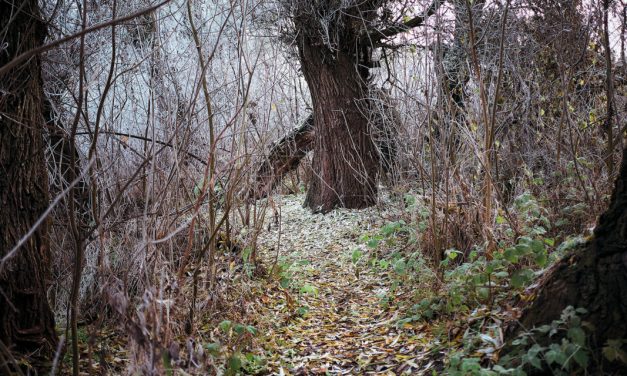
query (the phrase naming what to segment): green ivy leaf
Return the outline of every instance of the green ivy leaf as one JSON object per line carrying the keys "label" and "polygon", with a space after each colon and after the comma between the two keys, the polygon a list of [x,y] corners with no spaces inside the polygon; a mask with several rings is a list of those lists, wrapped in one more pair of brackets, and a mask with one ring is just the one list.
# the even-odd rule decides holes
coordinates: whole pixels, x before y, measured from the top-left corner
{"label": "green ivy leaf", "polygon": [[542,363],[540,358],[539,355],[542,351],[542,347],[536,344],[535,344],[528,350],[526,355],[524,357],[526,362],[527,362],[537,369],[542,370]]}
{"label": "green ivy leaf", "polygon": [[401,275],[405,274],[406,270],[406,263],[404,259],[402,258],[401,258],[394,263],[393,268],[396,273],[400,275]]}
{"label": "green ivy leaf", "polygon": [[249,333],[253,335],[257,335],[258,334],[258,330],[253,326],[249,325],[245,327],[247,328],[246,329]]}
{"label": "green ivy leaf", "polygon": [[549,350],[544,354],[544,358],[546,362],[549,366],[557,361],[559,354],[559,353],[554,350]]}
{"label": "green ivy leaf", "polygon": [[480,299],[485,300],[489,298],[490,291],[488,288],[484,287],[478,289],[478,295]]}
{"label": "green ivy leaf", "polygon": [[300,316],[304,316],[305,315],[309,312],[309,308],[305,306],[301,306],[296,310],[296,314]]}
{"label": "green ivy leaf", "polygon": [[280,286],[285,289],[286,288],[288,288],[291,283],[291,279],[286,277],[282,277],[280,281]]}
{"label": "green ivy leaf", "polygon": [[529,253],[531,249],[527,244],[517,244],[515,247],[516,252],[518,256],[523,256]]}

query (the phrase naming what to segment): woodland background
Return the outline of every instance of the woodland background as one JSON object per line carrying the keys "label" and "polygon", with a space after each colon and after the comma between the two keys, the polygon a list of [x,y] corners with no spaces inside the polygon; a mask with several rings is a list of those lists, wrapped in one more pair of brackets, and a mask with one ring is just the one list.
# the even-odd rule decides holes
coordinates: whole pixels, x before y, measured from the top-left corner
{"label": "woodland background", "polygon": [[[627,6],[617,1],[508,0],[504,1],[406,1],[188,0],[119,2],[112,0],[2,2],[0,31],[2,126],[0,285],[4,292],[0,358],[5,373],[39,369],[93,373],[278,373],[264,347],[273,318],[261,319],[255,306],[267,304],[268,295],[285,302],[284,313],[306,320],[309,312],[300,295],[317,294],[315,287],[297,280],[297,264],[285,261],[291,250],[281,244],[312,229],[312,224],[282,233],[282,209],[294,195],[310,209],[301,216],[333,216],[339,208],[375,207],[370,230],[355,221],[355,244],[341,268],[348,275],[384,274],[390,288],[376,301],[401,312],[393,324],[403,327],[427,322],[456,344],[433,350],[413,372],[425,364],[443,374],[519,374],[536,368],[569,375],[585,369],[620,370],[626,363],[625,341],[618,336],[593,346],[595,330],[580,324],[587,311],[572,308],[553,320],[557,346],[518,339],[522,352],[510,351],[508,327],[537,296],[530,290],[557,268],[561,257],[586,246],[602,212],[606,211],[621,165],[627,107],[625,41]],[[347,162],[335,171],[345,199],[324,192],[323,157]],[[328,116],[344,106],[353,106],[345,120],[366,145],[354,146]],[[37,335],[21,333],[9,320],[36,321]],[[9,210],[18,195],[20,208],[30,212],[31,220],[18,220]],[[21,124],[36,124],[20,136],[13,131],[24,113],[36,116]],[[340,67],[347,58],[347,68],[312,86],[328,67]],[[27,315],[15,316],[10,307],[16,303],[35,306]],[[342,146],[360,151],[360,163],[345,156]],[[13,65],[14,58],[35,48],[39,50]],[[516,354],[508,364],[498,352]],[[624,264],[611,272],[624,276]],[[47,218],[31,233],[37,218]]]}

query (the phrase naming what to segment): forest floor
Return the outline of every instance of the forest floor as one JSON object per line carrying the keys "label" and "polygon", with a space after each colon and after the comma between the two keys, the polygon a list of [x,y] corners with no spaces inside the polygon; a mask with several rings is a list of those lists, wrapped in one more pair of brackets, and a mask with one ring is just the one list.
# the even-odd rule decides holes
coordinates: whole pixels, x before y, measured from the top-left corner
{"label": "forest floor", "polygon": [[[404,320],[412,306],[423,297],[434,294],[435,278],[430,267],[418,265],[419,275],[411,281],[401,279],[392,264],[383,265],[393,252],[406,252],[407,241],[386,244],[386,239],[378,238],[383,228],[399,218],[393,214],[403,210],[402,203],[383,197],[381,205],[361,210],[339,209],[325,215],[315,214],[302,207],[303,195],[272,197],[276,212],[268,210],[264,228],[258,236],[258,258],[263,268],[263,273],[255,273],[239,253],[225,253],[222,257],[228,266],[222,270],[219,284],[222,308],[211,308],[212,295],[200,289],[194,335],[185,335],[182,330],[185,317],[170,317],[170,323],[180,328],[162,361],[168,374],[205,374],[312,375],[420,375],[442,370],[445,354],[460,345],[463,332],[454,321],[436,317],[432,320]],[[126,342],[125,328],[114,322],[100,326],[80,328],[81,374],[123,374],[127,370],[143,369],[144,365]],[[64,359],[64,370],[70,370],[69,351]],[[403,235],[395,234],[387,240],[397,239]],[[377,247],[368,243],[377,238]]]}
{"label": "forest floor", "polygon": [[431,355],[438,344],[428,325],[408,323],[397,325],[403,315],[396,302],[404,301],[403,293],[391,288],[393,282],[387,272],[370,267],[358,257],[367,252],[363,237],[378,231],[388,221],[386,212],[376,208],[361,210],[337,210],[326,215],[314,215],[302,207],[302,196],[286,196],[281,199],[280,221],[260,239],[260,244],[266,251],[263,256],[265,266],[275,264],[281,269],[280,286],[271,287],[262,299],[265,304],[265,319],[269,324],[263,345],[267,358],[266,370],[273,374],[391,374],[421,374],[434,366]]}

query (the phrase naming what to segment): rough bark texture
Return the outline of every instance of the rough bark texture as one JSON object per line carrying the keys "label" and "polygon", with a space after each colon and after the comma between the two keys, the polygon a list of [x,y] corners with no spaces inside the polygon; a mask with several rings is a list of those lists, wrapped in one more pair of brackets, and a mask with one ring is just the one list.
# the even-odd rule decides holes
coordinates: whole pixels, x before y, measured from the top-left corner
{"label": "rough bark texture", "polygon": [[[44,159],[42,101],[43,93],[39,58],[32,58],[0,79],[0,206],[2,210],[0,217],[0,258],[4,257],[30,229],[49,204],[48,181]],[[43,358],[49,358],[55,350],[57,340],[54,328],[54,318],[46,297],[50,261],[47,223],[43,223],[26,243],[0,268],[0,340],[16,354],[32,353]],[[40,18],[37,0],[0,1],[0,24],[4,28],[2,41],[7,47],[0,52],[0,67],[21,53],[41,45],[45,36],[45,26]]]}
{"label": "rough bark texture", "polygon": [[[361,208],[374,205],[377,195],[378,154],[370,130],[369,112],[370,106],[368,78],[371,58],[371,48],[359,44],[362,23],[354,20],[374,18],[379,4],[375,1],[367,1],[334,11],[335,3],[328,1],[298,11],[295,20],[298,30],[298,47],[301,66],[312,97],[315,137],[312,165],[313,175],[304,205],[316,212],[325,213],[337,207],[352,208]],[[321,31],[319,16],[328,10],[327,28]],[[325,39],[328,34],[332,40]]]}
{"label": "rough bark texture", "polygon": [[[577,252],[559,262],[541,282],[541,287],[534,302],[524,313],[520,321],[526,329],[558,319],[563,309],[568,306],[587,308],[588,314],[582,318],[593,324],[595,329],[593,335],[591,346],[599,359],[604,359],[600,351],[609,339],[627,339],[627,148],[623,153],[622,165],[608,209],[600,218],[594,233],[594,238]],[[627,373],[627,365],[614,363],[604,366],[604,371]]]}
{"label": "rough bark texture", "polygon": [[249,194],[249,196],[255,199],[259,199],[268,196],[272,190],[284,175],[298,167],[302,159],[313,147],[314,134],[313,129],[313,116],[310,115],[301,126],[295,129],[274,144],[268,156],[262,163],[257,172],[255,185]]}
{"label": "rough bark texture", "polygon": [[[301,161],[314,147],[315,134],[313,126],[314,122],[312,114],[299,127],[294,129],[272,145],[271,149],[257,170],[255,182],[248,194],[250,198],[257,199],[266,198],[286,174],[297,169]],[[379,91],[370,91],[373,96],[372,104],[373,110],[371,122],[373,126],[372,134],[378,155],[380,172],[389,174],[392,179],[396,178],[397,171],[398,127],[400,123],[400,116],[385,93]]]}

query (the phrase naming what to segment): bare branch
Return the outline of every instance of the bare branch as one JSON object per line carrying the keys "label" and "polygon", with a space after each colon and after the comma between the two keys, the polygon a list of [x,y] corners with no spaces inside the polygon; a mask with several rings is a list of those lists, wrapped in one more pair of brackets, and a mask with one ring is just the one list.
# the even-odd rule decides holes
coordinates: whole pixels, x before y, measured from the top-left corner
{"label": "bare branch", "polygon": [[17,65],[32,57],[47,51],[55,47],[65,43],[71,40],[99,30],[107,27],[116,25],[133,19],[140,16],[151,12],[170,2],[172,0],[165,0],[153,6],[143,9],[120,18],[116,18],[84,29],[76,33],[56,40],[41,46],[25,52],[19,55],[5,65],[0,68],[0,78],[6,74]]}
{"label": "bare branch", "polygon": [[367,43],[368,42],[372,43],[379,42],[384,39],[387,39],[415,28],[423,25],[429,17],[433,15],[439,9],[443,2],[442,0],[433,0],[433,1],[424,13],[400,24],[394,25],[382,30],[375,29],[367,31],[365,35],[361,38],[363,42]]}

